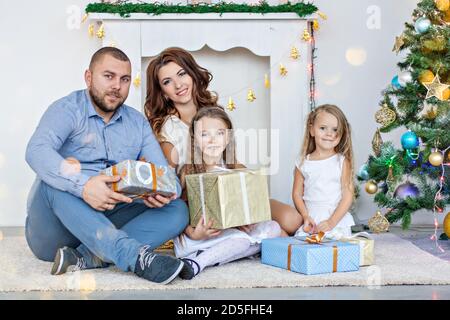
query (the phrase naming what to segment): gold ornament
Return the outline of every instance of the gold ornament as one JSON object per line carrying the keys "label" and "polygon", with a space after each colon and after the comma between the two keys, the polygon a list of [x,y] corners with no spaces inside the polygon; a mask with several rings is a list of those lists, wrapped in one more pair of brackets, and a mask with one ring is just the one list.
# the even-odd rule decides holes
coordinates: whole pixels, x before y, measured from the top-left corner
{"label": "gold ornament", "polygon": [[290,57],[295,60],[299,58],[300,56],[300,55],[297,48],[294,46],[291,48]]}
{"label": "gold ornament", "polygon": [[383,214],[379,211],[377,211],[375,215],[369,219],[368,224],[370,231],[371,231],[375,233],[379,233],[388,231],[390,225],[389,222]]}
{"label": "gold ornament", "polygon": [[314,19],[313,22],[313,30],[317,31],[321,28],[320,27],[319,23],[317,19]]}
{"label": "gold ornament", "polygon": [[386,127],[391,124],[396,120],[396,115],[395,111],[389,108],[387,104],[384,104],[382,108],[375,113],[375,118],[376,122],[382,125],[382,127]]}
{"label": "gold ornament", "polygon": [[308,30],[306,29],[304,29],[303,34],[301,39],[306,42],[310,41],[312,38]]}
{"label": "gold ornament", "polygon": [[436,166],[436,167],[441,165],[443,163],[444,159],[444,155],[440,152],[437,150],[436,150],[430,154],[428,159],[431,165]]}
{"label": "gold ornament", "polygon": [[137,88],[141,85],[141,74],[139,71],[138,73],[133,81],[134,86]]}
{"label": "gold ornament", "polygon": [[434,79],[435,75],[429,70],[425,70],[421,72],[419,76],[419,82],[422,84],[430,82]]}
{"label": "gold ornament", "polygon": [[435,105],[430,104],[426,102],[424,103],[424,107],[421,114],[423,118],[427,119],[428,120],[433,120],[436,118],[437,114],[437,106]]}
{"label": "gold ornament", "polygon": [[365,185],[365,191],[370,194],[374,194],[378,191],[378,187],[374,180],[369,180]]}
{"label": "gold ornament", "polygon": [[268,74],[265,74],[264,80],[264,84],[265,88],[270,88],[270,82]]}
{"label": "gold ornament", "polygon": [[91,38],[93,37],[95,33],[94,32],[94,24],[90,23],[92,24],[89,24],[88,29],[88,33]]}
{"label": "gold ornament", "polygon": [[235,104],[231,97],[230,96],[228,102],[227,106],[227,108],[230,112],[231,111],[235,110]]}
{"label": "gold ornament", "polygon": [[450,23],[450,9],[448,10],[444,13],[443,21],[447,23]]}
{"label": "gold ornament", "polygon": [[449,88],[445,89],[442,95],[443,101],[445,101],[449,100],[450,96],[450,86]]}
{"label": "gold ornament", "polygon": [[87,12],[85,15],[84,13],[83,19],[82,17],[81,23],[83,23],[87,20],[88,16]]}
{"label": "gold ornament", "polygon": [[393,170],[392,166],[389,166],[388,173],[388,177],[387,175],[386,181],[391,184],[392,182],[393,184],[394,180]]}
{"label": "gold ornament", "polygon": [[327,20],[327,14],[326,16],[323,12],[319,11],[317,13],[321,19],[322,17],[323,20]]}
{"label": "gold ornament", "polygon": [[438,99],[442,101],[444,101],[444,91],[450,87],[450,85],[440,83],[439,75],[436,75],[433,80],[432,82],[426,82],[422,84],[428,89],[428,91],[425,99],[428,99],[432,97],[436,97]]}
{"label": "gold ornament", "polygon": [[105,32],[103,23],[102,23],[96,34],[96,35],[99,39],[103,39],[105,36]]}
{"label": "gold ornament", "polygon": [[448,0],[435,0],[435,4],[438,10],[444,12],[448,10],[449,10],[450,6],[450,1]]}
{"label": "gold ornament", "polygon": [[286,76],[288,72],[285,66],[281,63],[280,62],[279,71],[280,75],[282,76]]}
{"label": "gold ornament", "polygon": [[377,157],[379,157],[381,153],[381,146],[383,142],[379,129],[377,127],[377,129],[372,141],[372,146],[374,153]]}
{"label": "gold ornament", "polygon": [[253,102],[256,98],[256,97],[252,89],[249,89],[248,92],[247,96],[247,100],[250,102]]}
{"label": "gold ornament", "polygon": [[396,37],[394,46],[392,50],[398,54],[405,43],[403,34],[400,36]]}
{"label": "gold ornament", "polygon": [[443,228],[444,232],[447,236],[448,237],[450,238],[450,212],[448,212],[445,217],[443,223]]}

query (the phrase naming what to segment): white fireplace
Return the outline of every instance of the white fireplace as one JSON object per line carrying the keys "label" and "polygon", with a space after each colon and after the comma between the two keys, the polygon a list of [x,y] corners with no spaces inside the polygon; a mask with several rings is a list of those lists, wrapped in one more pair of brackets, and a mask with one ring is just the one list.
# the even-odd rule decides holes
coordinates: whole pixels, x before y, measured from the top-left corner
{"label": "white fireplace", "polygon": [[[221,16],[217,14],[167,14],[156,16],[145,14],[133,14],[128,18],[122,18],[117,15],[91,13],[88,18],[96,24],[96,31],[101,23],[106,34],[102,40],[103,47],[113,45],[123,50],[131,59],[134,79],[140,72],[143,83],[138,87],[132,86],[126,103],[142,111],[145,98],[145,73],[149,61],[165,48],[175,46],[184,48],[209,65],[200,64],[213,72],[214,82],[211,87],[219,94],[221,105],[226,106],[230,96],[235,102],[237,109],[229,113],[236,128],[241,130],[246,139],[242,138],[238,145],[245,146],[247,150],[258,150],[258,157],[237,153],[240,161],[252,167],[256,165],[255,161],[270,168],[270,187],[271,197],[292,204],[291,193],[293,178],[294,161],[299,152],[304,128],[305,117],[309,111],[310,51],[310,43],[301,39],[304,30],[308,28],[308,20],[316,17],[300,18],[294,13],[268,14],[226,13]],[[257,97],[254,102],[247,101],[247,89],[252,89]],[[296,47],[301,55],[299,59],[290,58],[291,47]],[[283,77],[279,72],[280,63],[286,67],[288,73]],[[270,81],[270,87],[266,88],[264,84],[265,73]],[[237,67],[233,68],[233,61],[238,61]],[[257,141],[254,132],[252,128],[256,129]],[[259,145],[255,149],[255,140]],[[221,74],[213,71],[220,70]]]}

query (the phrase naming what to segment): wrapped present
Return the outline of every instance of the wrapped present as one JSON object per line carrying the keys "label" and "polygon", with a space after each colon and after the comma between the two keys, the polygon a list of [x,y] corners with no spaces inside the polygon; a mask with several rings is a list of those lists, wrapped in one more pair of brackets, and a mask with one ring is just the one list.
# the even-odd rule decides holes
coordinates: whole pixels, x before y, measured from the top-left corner
{"label": "wrapped present", "polygon": [[177,180],[176,173],[172,168],[142,161],[126,160],[101,171],[100,173],[111,176],[116,175],[121,176],[121,179],[117,182],[112,183],[112,189],[116,192],[121,193],[132,198],[143,197],[155,194],[160,194],[164,196],[170,196],[177,192],[176,184]]}
{"label": "wrapped present", "polygon": [[262,170],[239,169],[231,170],[189,175],[186,176],[186,183],[190,214],[190,224],[194,227],[202,217],[207,225],[212,218],[213,222],[212,228],[221,229],[257,223],[263,221],[271,220],[271,214],[268,191],[267,176],[263,174]]}
{"label": "wrapped present", "polygon": [[340,241],[352,243],[360,245],[360,266],[368,266],[374,264],[374,241],[371,237],[367,232],[359,232],[347,238],[341,238]]}
{"label": "wrapped present", "polygon": [[261,263],[270,265],[296,272],[309,275],[337,272],[359,271],[360,249],[359,245],[346,242],[312,239],[308,237],[297,238],[293,237],[284,237],[280,238],[262,239]]}

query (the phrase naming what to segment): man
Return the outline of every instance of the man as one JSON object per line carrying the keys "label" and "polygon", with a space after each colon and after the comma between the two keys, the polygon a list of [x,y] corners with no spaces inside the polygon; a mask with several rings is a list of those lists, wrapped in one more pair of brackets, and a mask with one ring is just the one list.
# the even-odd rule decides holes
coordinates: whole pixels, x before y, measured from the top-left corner
{"label": "man", "polygon": [[105,47],[95,53],[85,74],[86,90],[76,91],[52,104],[44,114],[27,147],[25,160],[38,175],[28,198],[28,214],[26,222],[26,238],[33,253],[41,260],[54,261],[51,274],[63,274],[71,266],[81,269],[104,267],[113,262],[122,271],[131,271],[150,281],[163,284],[171,282],[182,270],[184,265],[182,261],[171,256],[155,254],[152,250],[181,233],[188,223],[188,212],[185,203],[178,198],[181,192],[181,186],[177,180],[177,193],[171,197],[155,196],[139,202],[111,190],[109,184],[119,181],[121,177],[110,177],[99,175],[99,171],[124,160],[142,158],[159,165],[168,164],[147,121],[141,113],[124,104],[129,92],[131,80],[131,64],[129,58],[118,48]]}

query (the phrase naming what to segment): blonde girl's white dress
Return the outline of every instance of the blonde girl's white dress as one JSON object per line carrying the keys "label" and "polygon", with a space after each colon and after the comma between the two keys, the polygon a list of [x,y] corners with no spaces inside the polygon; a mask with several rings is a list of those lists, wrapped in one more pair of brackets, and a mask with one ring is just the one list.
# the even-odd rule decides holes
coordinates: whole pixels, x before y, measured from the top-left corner
{"label": "blonde girl's white dress", "polygon": [[[326,159],[320,160],[309,160],[309,154],[302,163],[299,156],[296,160],[296,168],[300,171],[304,178],[304,194],[303,199],[310,216],[317,225],[331,216],[341,200],[342,196],[341,176],[342,176],[343,165],[345,158],[343,155],[338,153]],[[348,211],[334,228],[325,234],[326,238],[335,239],[351,236],[351,226],[355,225],[353,218]],[[303,232],[303,226],[296,232],[295,236],[304,236],[309,234]]]}
{"label": "blonde girl's white dress", "polygon": [[177,168],[177,174],[179,174],[182,167],[187,161],[188,153],[188,149],[190,145],[189,138],[190,137],[189,130],[189,126],[176,116],[172,115],[167,118],[162,127],[158,138],[160,143],[165,142],[172,144],[178,153],[179,157],[178,161],[179,160]]}

